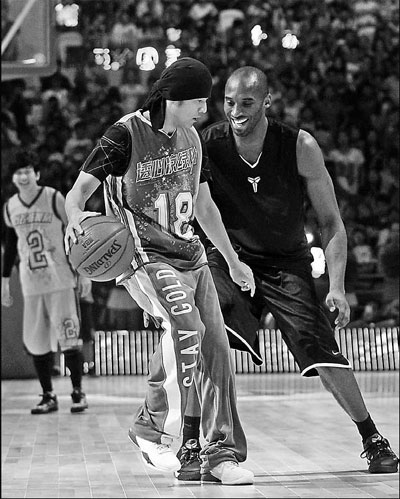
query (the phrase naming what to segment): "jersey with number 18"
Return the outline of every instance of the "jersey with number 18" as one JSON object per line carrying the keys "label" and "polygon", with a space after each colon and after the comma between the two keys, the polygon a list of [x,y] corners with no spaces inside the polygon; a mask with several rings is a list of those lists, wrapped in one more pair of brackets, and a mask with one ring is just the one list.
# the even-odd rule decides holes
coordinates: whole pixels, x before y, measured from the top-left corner
{"label": "jersey with number 18", "polygon": [[[97,150],[84,164],[83,171],[92,174],[104,182],[106,213],[116,217],[129,227],[134,237],[136,253],[135,262],[137,266],[156,261],[165,261],[180,269],[193,269],[206,263],[203,245],[193,231],[194,205],[198,192],[200,181],[206,181],[205,174],[201,176],[203,164],[206,160],[203,151],[202,141],[196,129],[177,128],[173,134],[169,135],[161,131],[154,132],[149,122],[139,110],[121,118],[117,124],[122,136],[130,135],[129,159],[121,171],[121,160],[117,165],[104,159],[110,146],[114,150],[119,147],[118,136],[104,134],[100,141],[102,151]],[[97,160],[100,155],[103,159],[101,169]],[[113,127],[113,132],[118,134],[118,127]]]}

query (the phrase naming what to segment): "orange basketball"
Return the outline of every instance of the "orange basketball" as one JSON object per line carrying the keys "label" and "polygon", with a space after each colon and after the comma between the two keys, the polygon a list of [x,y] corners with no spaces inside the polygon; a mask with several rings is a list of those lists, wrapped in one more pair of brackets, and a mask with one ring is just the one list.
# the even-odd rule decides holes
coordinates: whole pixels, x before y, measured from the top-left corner
{"label": "orange basketball", "polygon": [[78,236],[78,243],[72,244],[69,255],[69,259],[72,266],[80,275],[87,277],[94,281],[104,282],[105,281],[111,281],[129,269],[132,260],[134,256],[134,242],[133,237],[129,229],[119,221],[110,217],[104,215],[86,218],[80,224],[85,233]]}

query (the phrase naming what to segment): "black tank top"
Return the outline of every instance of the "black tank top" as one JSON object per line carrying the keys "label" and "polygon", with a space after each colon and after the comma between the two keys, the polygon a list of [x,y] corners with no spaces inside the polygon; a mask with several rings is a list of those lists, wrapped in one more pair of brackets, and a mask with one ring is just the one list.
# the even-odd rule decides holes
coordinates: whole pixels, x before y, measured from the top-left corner
{"label": "black tank top", "polygon": [[304,197],[305,193],[303,181],[298,172],[296,156],[296,143],[299,130],[268,118],[269,123],[262,153],[257,165],[253,168],[242,159],[237,151],[231,129],[226,121],[219,122],[208,127],[203,132],[209,158],[211,175],[210,184],[211,193],[221,213],[222,219],[231,240],[241,259],[255,268],[262,269],[266,267],[275,266],[289,269],[302,268],[313,260],[309,250],[304,229]]}

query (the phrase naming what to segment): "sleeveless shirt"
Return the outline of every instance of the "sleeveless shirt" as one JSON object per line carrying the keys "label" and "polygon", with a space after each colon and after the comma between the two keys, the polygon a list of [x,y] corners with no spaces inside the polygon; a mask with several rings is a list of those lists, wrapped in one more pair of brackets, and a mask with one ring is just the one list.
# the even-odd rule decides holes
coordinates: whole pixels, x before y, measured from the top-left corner
{"label": "sleeveless shirt", "polygon": [[83,166],[84,171],[97,177],[100,181],[104,181],[104,191],[106,214],[117,218],[130,228],[135,242],[135,258],[132,266],[136,268],[149,262],[164,261],[180,269],[191,269],[206,264],[204,248],[199,237],[195,235],[191,223],[194,217],[194,205],[198,192],[202,165],[206,160],[203,156],[203,147],[201,139],[195,128],[177,128],[171,136],[160,131],[156,132],[152,130],[150,121],[145,118],[139,110],[123,117],[107,131],[100,140],[100,147],[112,147],[112,154],[118,154],[117,149],[123,147],[123,143],[129,143],[129,149],[125,149],[119,160],[115,162],[105,160],[107,153],[98,152],[90,156]]}
{"label": "sleeveless shirt", "polygon": [[64,248],[64,225],[56,209],[56,198],[57,192],[54,188],[47,186],[42,186],[36,197],[30,204],[26,204],[20,197],[18,193],[13,195],[6,203],[4,209],[4,217],[6,225],[14,229],[18,237],[17,246],[20,261],[19,268],[21,287],[23,296],[38,295],[76,287],[75,275],[67,259]]}
{"label": "sleeveless shirt", "polygon": [[296,143],[299,130],[288,126],[272,119],[268,119],[268,126],[261,156],[257,165],[253,169],[238,154],[232,132],[227,121],[219,122],[208,127],[202,132],[206,144],[209,160],[211,194],[219,209],[230,239],[241,259],[253,267],[261,269],[271,266],[276,266],[291,269],[304,266],[312,261],[304,230],[304,198],[305,192],[302,178],[298,172],[296,156]]}

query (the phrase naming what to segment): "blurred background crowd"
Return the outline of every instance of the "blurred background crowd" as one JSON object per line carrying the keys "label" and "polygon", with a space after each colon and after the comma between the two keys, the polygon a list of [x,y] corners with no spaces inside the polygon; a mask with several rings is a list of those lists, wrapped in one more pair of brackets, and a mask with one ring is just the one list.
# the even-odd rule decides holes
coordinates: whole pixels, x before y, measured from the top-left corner
{"label": "blurred background crowd", "polygon": [[[267,115],[309,131],[319,142],[334,183],[341,213],[348,232],[348,263],[345,288],[352,308],[352,325],[399,325],[399,9],[397,0],[153,0],[63,0],[57,21],[57,71],[49,77],[19,78],[2,82],[1,107],[2,145],[1,149],[2,203],[14,192],[7,171],[8,165],[21,147],[34,148],[41,158],[41,182],[57,188],[65,195],[77,176],[80,166],[106,128],[125,114],[139,108],[153,82],[157,79],[169,57],[192,56],[204,62],[212,72],[214,84],[207,114],[196,126],[200,129],[223,117],[223,88],[228,75],[240,65],[255,65],[268,75],[273,103]],[[133,329],[145,327],[139,310],[132,308],[131,298],[112,283],[93,283],[93,327],[97,329]],[[320,247],[315,214],[307,203],[307,233],[311,247]],[[66,11],[75,5],[79,7],[78,23],[69,23]],[[2,39],[10,21],[4,0],[2,4]],[[315,279],[322,296],[326,290],[326,273]],[[89,209],[102,210],[102,195],[100,191]],[[11,44],[2,58],[12,60],[15,47]]]}

